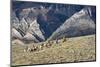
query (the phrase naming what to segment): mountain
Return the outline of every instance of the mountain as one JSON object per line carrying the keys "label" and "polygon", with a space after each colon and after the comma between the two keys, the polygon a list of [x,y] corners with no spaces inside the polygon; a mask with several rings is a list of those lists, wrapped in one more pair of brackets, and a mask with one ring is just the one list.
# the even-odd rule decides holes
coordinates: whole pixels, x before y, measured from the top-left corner
{"label": "mountain", "polygon": [[85,8],[78,12],[73,15],[68,19],[54,32],[49,39],[58,39],[64,37],[69,37],[80,36],[92,34],[95,34],[95,22],[90,18],[90,14],[89,9],[91,8],[87,7],[89,8]]}
{"label": "mountain", "polygon": [[[68,34],[68,37],[75,36],[91,34],[90,32],[95,32],[95,28],[94,30],[92,30],[91,25],[95,24],[96,20],[95,18],[96,18],[95,14],[96,10],[95,12],[95,7],[93,6],[81,5],[59,4],[43,3],[25,2],[13,1],[13,4],[11,16],[12,28],[16,30],[17,32],[12,35],[12,38],[16,38],[19,39],[19,35],[20,33],[20,39],[24,41],[24,40],[26,41],[30,41],[39,42],[47,40],[48,38],[53,39],[60,38],[64,36],[67,36]],[[81,27],[82,27],[82,30],[86,30],[85,31],[81,31]],[[18,36],[14,36],[16,33]],[[85,28],[87,29],[83,29],[83,26]],[[85,8],[87,7],[88,9]],[[81,32],[78,31],[80,30]],[[84,17],[83,15],[84,13]],[[88,26],[89,24],[90,26]],[[95,27],[94,25],[93,27]],[[89,29],[87,28],[89,27]],[[89,32],[87,31],[89,30]]]}

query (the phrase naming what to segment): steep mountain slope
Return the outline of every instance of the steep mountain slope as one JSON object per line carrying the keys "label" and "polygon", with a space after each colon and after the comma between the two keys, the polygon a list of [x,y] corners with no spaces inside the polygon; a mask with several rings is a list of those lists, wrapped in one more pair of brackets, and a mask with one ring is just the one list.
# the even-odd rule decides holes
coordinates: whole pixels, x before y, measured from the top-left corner
{"label": "steep mountain slope", "polygon": [[89,13],[90,15],[89,9],[91,8],[85,8],[80,11],[74,14],[74,15],[64,22],[64,24],[63,24],[53,33],[49,39],[58,39],[64,37],[68,37],[79,36],[84,35],[95,34],[95,22],[91,19]]}

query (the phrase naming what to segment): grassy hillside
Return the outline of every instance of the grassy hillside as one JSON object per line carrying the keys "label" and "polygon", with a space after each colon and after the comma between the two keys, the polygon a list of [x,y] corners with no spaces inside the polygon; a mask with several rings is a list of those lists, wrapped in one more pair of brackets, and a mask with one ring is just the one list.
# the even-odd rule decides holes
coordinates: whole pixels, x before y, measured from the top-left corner
{"label": "grassy hillside", "polygon": [[[12,65],[20,65],[35,64],[40,64],[53,63],[68,62],[72,62],[87,61],[94,61],[96,60],[95,45],[95,35],[90,35],[88,36],[84,36],[71,38],[67,38],[65,42],[61,42],[58,44],[52,43],[52,46],[50,47],[44,47],[43,49],[31,52],[25,52],[23,51],[24,47],[24,46],[20,44],[24,44],[24,43],[16,41],[18,43],[12,42]],[[28,45],[32,45],[33,43],[29,44],[25,44]]]}

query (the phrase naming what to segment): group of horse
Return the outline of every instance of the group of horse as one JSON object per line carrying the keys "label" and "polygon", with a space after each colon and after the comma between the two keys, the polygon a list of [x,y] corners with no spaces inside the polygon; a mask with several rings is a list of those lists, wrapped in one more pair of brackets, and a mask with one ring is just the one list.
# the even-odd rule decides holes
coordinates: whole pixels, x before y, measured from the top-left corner
{"label": "group of horse", "polygon": [[25,52],[31,52],[43,50],[45,48],[49,48],[53,45],[56,44],[57,45],[62,43],[66,41],[66,38],[61,39],[63,40],[58,40],[58,39],[50,41],[43,42],[39,44],[33,44],[30,46],[25,46],[24,51]]}

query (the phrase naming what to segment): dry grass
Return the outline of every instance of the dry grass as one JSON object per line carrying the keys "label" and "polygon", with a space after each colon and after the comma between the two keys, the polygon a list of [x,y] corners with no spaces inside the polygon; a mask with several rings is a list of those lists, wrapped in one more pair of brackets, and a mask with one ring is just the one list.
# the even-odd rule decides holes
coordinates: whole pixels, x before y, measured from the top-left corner
{"label": "dry grass", "polygon": [[77,37],[71,38],[66,38],[68,39],[64,42],[60,42],[59,44],[55,44],[53,43],[51,47],[47,48],[45,47],[44,49],[37,51],[29,52],[25,52],[23,51],[24,47],[24,46],[12,43],[12,65],[21,65],[36,64],[40,64],[55,63],[68,62],[72,62],[87,61],[92,61],[96,60],[95,54],[96,56],[95,49],[95,35],[90,35],[88,36]]}

